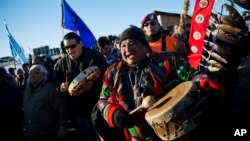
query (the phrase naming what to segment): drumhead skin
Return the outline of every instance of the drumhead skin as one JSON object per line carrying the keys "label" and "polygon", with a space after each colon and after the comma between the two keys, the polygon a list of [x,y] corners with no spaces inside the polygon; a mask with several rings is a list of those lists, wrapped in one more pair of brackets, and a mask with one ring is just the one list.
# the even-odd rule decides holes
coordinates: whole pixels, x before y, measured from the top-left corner
{"label": "drumhead skin", "polygon": [[195,87],[192,81],[187,81],[178,85],[155,103],[152,107],[149,108],[145,116],[145,119],[154,130],[157,135],[163,140],[173,140],[194,129],[197,125],[195,124],[191,121],[192,115],[187,112],[187,108],[191,106],[195,101],[188,93],[193,90],[194,90]]}
{"label": "drumhead skin", "polygon": [[91,66],[81,72],[70,84],[68,90],[71,95],[72,96],[76,96],[80,94],[84,91],[84,87],[83,86],[86,80],[95,80],[99,77],[100,73],[100,71],[97,66]]}

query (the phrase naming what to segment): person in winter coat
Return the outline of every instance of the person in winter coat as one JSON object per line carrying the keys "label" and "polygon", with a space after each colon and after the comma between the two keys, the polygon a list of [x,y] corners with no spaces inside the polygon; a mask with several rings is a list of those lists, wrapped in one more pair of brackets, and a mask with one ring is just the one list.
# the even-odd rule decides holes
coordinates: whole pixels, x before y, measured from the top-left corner
{"label": "person in winter coat", "polygon": [[23,100],[23,104],[25,124],[25,135],[28,141],[38,141],[53,140],[60,139],[66,137],[67,133],[67,126],[66,107],[66,103],[64,99],[58,94],[56,90],[56,86],[52,83],[47,81],[48,72],[44,66],[40,65],[33,65],[29,71],[29,76],[26,89],[25,90]]}
{"label": "person in winter coat", "polygon": [[[170,52],[156,53],[151,50],[144,33],[139,27],[131,26],[123,31],[120,38],[120,42],[122,61],[111,66],[106,71],[104,76],[102,89],[100,98],[99,99],[99,108],[104,118],[110,127],[118,127],[124,129],[124,136],[126,141],[155,141],[160,140],[159,138],[150,125],[145,121],[145,113],[147,112],[147,108],[143,108],[133,113],[129,113],[141,105],[143,100],[146,96],[150,96],[154,97],[156,101],[163,97],[168,92],[180,83],[187,81],[193,81],[198,90],[193,92],[192,96],[197,97],[197,101],[188,111],[193,112],[192,115],[195,119],[202,119],[198,121],[202,121],[209,116],[206,115],[212,115],[220,105],[223,97],[223,90],[220,84],[218,83],[212,78],[206,74],[202,74],[192,69],[184,59],[174,52]],[[177,139],[186,138],[186,134]]]}

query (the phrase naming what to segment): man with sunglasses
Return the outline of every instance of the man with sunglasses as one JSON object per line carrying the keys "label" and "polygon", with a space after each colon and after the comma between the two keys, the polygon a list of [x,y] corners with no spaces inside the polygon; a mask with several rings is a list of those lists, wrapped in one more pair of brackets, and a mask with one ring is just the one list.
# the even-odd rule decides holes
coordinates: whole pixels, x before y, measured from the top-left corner
{"label": "man with sunglasses", "polygon": [[156,52],[161,53],[162,51],[173,52],[177,52],[183,57],[185,57],[187,53],[187,50],[185,46],[179,44],[181,44],[182,43],[175,38],[165,34],[165,33],[162,27],[159,23],[155,14],[156,13],[151,13],[147,15],[146,15],[142,21],[141,24],[141,26],[147,37],[147,39],[152,50]]}
{"label": "man with sunglasses", "polygon": [[[81,140],[93,140],[98,141],[99,139],[98,135],[92,123],[91,118],[91,113],[94,106],[97,102],[100,94],[102,82],[102,77],[104,72],[108,66],[102,54],[94,50],[89,49],[84,47],[80,38],[81,37],[72,31],[64,36],[63,41],[63,46],[66,52],[66,55],[58,61],[56,67],[55,65],[55,70],[57,75],[57,79],[59,83],[59,87],[57,89],[61,95],[65,96],[68,102],[68,109],[70,119],[73,125],[77,132],[77,138]],[[68,88],[73,79],[79,75],[82,70],[84,70],[91,66],[96,66],[100,69],[101,73],[100,77],[94,81],[87,81],[84,86],[85,91],[80,94],[76,96],[70,96],[69,91],[68,93]]]}

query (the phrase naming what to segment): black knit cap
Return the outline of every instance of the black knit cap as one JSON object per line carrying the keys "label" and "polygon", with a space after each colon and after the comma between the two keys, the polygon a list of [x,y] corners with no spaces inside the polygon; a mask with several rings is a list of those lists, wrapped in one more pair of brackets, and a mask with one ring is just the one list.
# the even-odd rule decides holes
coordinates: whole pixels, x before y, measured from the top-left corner
{"label": "black knit cap", "polygon": [[142,29],[139,28],[135,26],[130,26],[129,28],[125,29],[122,33],[120,37],[119,44],[120,46],[121,44],[121,42],[126,39],[132,38],[140,41],[144,44],[149,48],[150,48],[149,45],[148,40],[147,42],[146,36]]}

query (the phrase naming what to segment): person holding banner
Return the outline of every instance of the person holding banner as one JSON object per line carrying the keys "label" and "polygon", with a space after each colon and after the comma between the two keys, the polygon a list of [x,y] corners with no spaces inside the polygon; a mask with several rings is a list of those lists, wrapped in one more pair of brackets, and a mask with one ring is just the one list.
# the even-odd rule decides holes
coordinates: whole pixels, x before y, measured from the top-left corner
{"label": "person holding banner", "polygon": [[[103,84],[100,98],[99,99],[99,108],[102,115],[109,125],[111,127],[118,127],[123,129],[125,138],[126,141],[140,141],[138,140],[155,141],[160,140],[157,131],[156,133],[145,119],[145,115],[148,109],[144,102],[148,96],[157,101],[167,94],[172,89],[183,82],[191,81],[196,89],[190,93],[197,101],[190,106],[184,105],[183,108],[188,111],[192,118],[190,120],[198,124],[205,122],[208,119],[218,110],[219,110],[220,104],[223,98],[223,90],[220,84],[215,81],[212,77],[198,72],[191,68],[185,60],[178,54],[174,52],[169,52],[157,53],[151,50],[151,49],[144,33],[141,29],[135,26],[131,26],[123,31],[120,37],[120,44],[122,59],[120,62],[115,64],[108,68],[104,75]],[[180,137],[172,138],[175,139],[187,139],[185,134]],[[176,115],[176,118],[181,118],[181,115]],[[186,101],[191,102],[191,99]]]}

